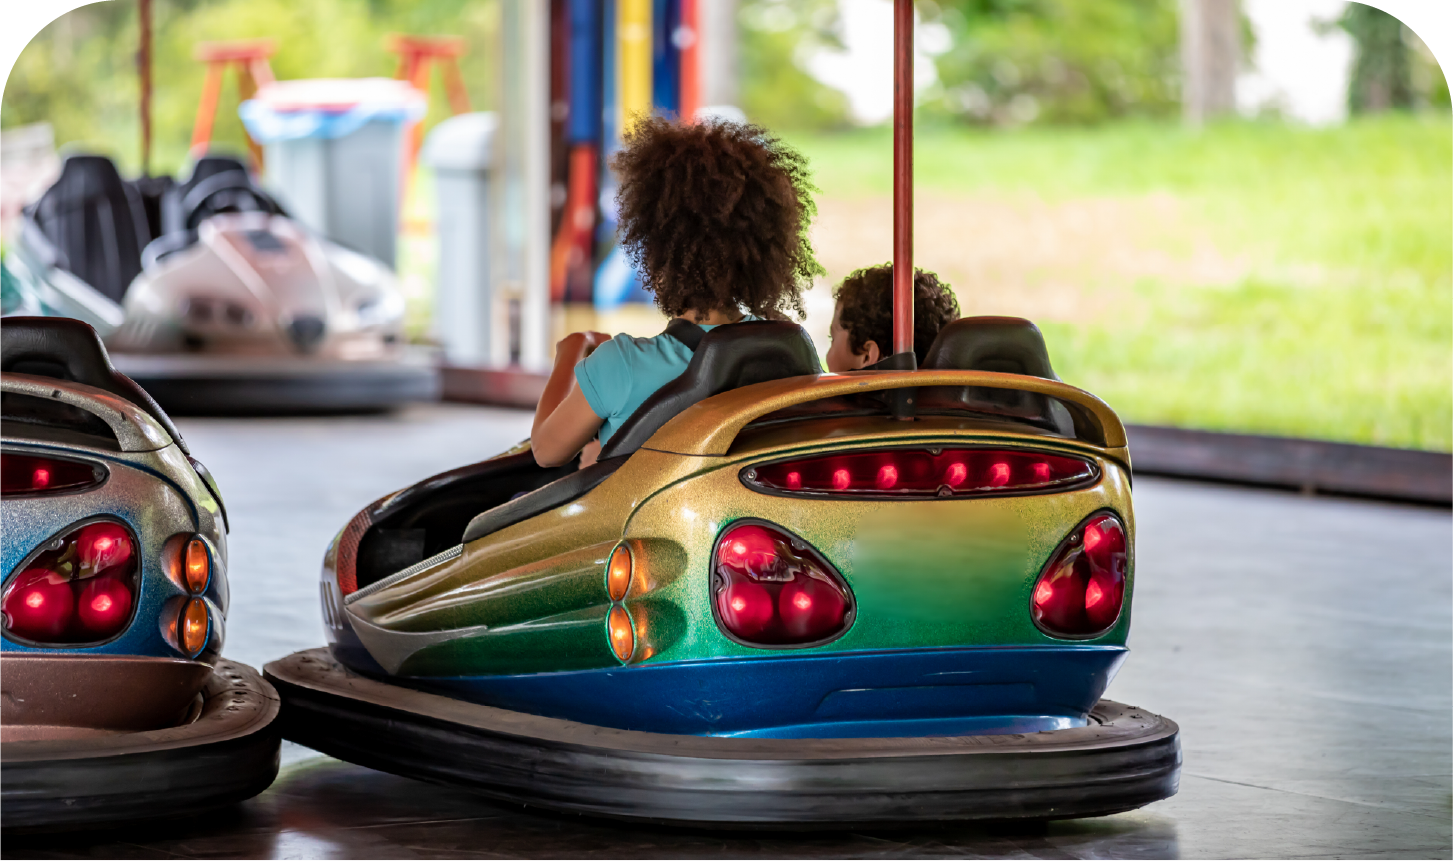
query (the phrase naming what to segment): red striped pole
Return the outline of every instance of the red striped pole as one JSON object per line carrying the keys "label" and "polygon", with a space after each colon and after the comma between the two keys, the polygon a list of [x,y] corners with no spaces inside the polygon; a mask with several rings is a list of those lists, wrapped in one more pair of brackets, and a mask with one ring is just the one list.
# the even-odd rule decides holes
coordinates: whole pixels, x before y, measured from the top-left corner
{"label": "red striped pole", "polygon": [[894,307],[893,354],[912,353],[914,349],[913,263],[912,258],[913,234],[912,224],[913,206],[913,22],[914,12],[912,0],[895,0],[894,17],[894,203],[893,272],[893,303]]}

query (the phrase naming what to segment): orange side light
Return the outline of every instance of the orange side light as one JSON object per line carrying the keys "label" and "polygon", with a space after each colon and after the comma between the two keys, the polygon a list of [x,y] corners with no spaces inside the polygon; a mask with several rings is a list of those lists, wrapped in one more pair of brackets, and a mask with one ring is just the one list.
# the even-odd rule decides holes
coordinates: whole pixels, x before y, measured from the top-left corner
{"label": "orange side light", "polygon": [[622,544],[615,549],[610,559],[607,571],[607,584],[609,597],[614,602],[618,602],[624,599],[629,589],[633,572],[632,558],[629,550],[626,545]]}
{"label": "orange side light", "polygon": [[188,543],[185,550],[184,569],[186,585],[193,594],[201,594],[206,590],[210,577],[210,558],[204,542],[198,538],[193,538]]}
{"label": "orange side light", "polygon": [[201,653],[207,642],[210,624],[207,609],[204,601],[194,597],[187,605],[178,620],[177,639],[185,653],[193,658]]}
{"label": "orange side light", "polygon": [[622,606],[613,606],[607,619],[607,631],[611,646],[618,659],[624,663],[630,659],[635,650],[635,634],[629,613]]}

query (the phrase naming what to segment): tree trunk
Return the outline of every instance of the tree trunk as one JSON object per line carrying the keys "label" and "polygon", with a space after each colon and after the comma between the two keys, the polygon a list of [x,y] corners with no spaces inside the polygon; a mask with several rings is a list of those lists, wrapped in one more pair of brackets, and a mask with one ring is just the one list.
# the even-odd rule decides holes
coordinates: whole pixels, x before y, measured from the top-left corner
{"label": "tree trunk", "polygon": [[1199,125],[1214,117],[1231,113],[1235,110],[1235,87],[1241,53],[1239,10],[1237,0],[1182,0],[1182,59],[1184,75],[1183,110],[1186,123]]}

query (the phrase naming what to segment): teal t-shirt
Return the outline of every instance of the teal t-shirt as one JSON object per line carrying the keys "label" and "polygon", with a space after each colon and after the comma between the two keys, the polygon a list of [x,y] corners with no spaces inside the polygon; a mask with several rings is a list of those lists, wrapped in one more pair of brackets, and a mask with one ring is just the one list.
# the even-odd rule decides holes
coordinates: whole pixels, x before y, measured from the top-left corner
{"label": "teal t-shirt", "polygon": [[[693,356],[692,350],[676,339],[664,333],[650,338],[638,338],[622,333],[600,346],[575,366],[576,379],[592,411],[604,420],[598,436],[604,444],[648,397],[686,370]],[[745,315],[743,321],[758,320],[755,316]],[[717,327],[704,325],[703,330],[709,331]]]}

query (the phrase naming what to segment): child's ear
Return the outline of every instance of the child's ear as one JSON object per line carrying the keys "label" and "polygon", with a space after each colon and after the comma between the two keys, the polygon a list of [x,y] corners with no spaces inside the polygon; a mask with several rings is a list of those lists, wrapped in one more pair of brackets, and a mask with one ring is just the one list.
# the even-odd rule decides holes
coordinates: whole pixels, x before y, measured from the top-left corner
{"label": "child's ear", "polygon": [[864,367],[875,364],[883,358],[875,341],[870,340],[865,343],[863,352],[859,354],[863,359],[862,367]]}

